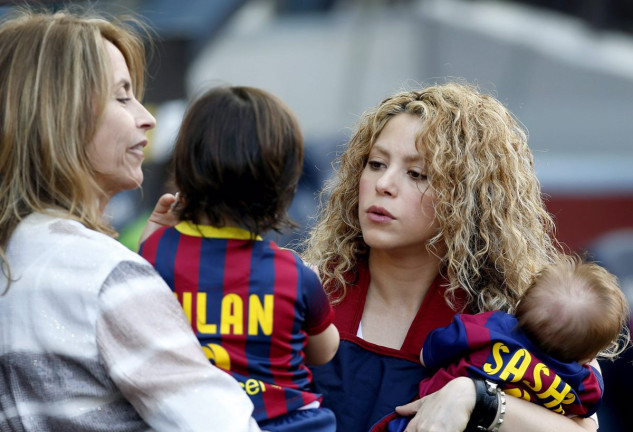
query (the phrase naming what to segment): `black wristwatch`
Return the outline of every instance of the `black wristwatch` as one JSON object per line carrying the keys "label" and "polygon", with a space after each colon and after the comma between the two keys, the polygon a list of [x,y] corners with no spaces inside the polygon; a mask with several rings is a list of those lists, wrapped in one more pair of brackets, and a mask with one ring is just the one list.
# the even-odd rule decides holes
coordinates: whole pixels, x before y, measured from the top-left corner
{"label": "black wristwatch", "polygon": [[479,378],[473,378],[476,392],[476,401],[468,423],[465,432],[481,432],[486,431],[493,432],[497,432],[503,421],[503,417],[505,413],[505,393],[493,382]]}

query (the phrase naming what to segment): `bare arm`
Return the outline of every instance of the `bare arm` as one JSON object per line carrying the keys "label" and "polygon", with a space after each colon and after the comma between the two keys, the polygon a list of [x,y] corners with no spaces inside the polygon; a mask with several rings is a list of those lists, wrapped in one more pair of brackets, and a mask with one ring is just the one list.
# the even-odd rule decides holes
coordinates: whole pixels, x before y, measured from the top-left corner
{"label": "bare arm", "polygon": [[[395,408],[398,413],[406,416],[415,415],[404,432],[419,432],[435,430],[450,432],[463,431],[471,415],[475,402],[475,388],[471,379],[464,377],[460,377],[451,381],[443,388],[437,392],[409,404]],[[500,432],[570,432],[597,431],[597,426],[594,420],[582,418],[571,419],[530,402],[515,397],[507,396],[506,414]]]}
{"label": "bare arm", "polygon": [[340,340],[338,331],[334,324],[330,324],[324,331],[316,335],[310,335],[308,339],[308,343],[305,349],[305,360],[308,365],[321,365],[330,361],[335,355],[339,345]]}
{"label": "bare arm", "polygon": [[507,410],[503,425],[500,429],[501,432],[505,431],[532,432],[542,431],[545,432],[550,431],[554,432],[597,431],[597,425],[595,421],[589,418],[582,418],[578,417],[571,419],[563,415],[559,414],[533,403],[514,397],[509,396],[506,398],[507,404]]}

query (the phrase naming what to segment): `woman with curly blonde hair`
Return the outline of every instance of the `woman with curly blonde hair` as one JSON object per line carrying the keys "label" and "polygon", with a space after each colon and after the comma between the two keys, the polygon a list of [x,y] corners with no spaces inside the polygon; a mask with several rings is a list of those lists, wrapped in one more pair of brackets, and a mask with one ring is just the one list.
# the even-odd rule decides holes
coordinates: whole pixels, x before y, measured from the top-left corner
{"label": "woman with curly blonde hair", "polygon": [[[419,366],[419,352],[426,337],[432,329],[448,325],[457,312],[513,311],[519,298],[532,282],[536,274],[556,257],[556,244],[552,237],[553,221],[545,209],[524,128],[499,101],[468,84],[452,82],[393,95],[362,116],[357,130],[338,160],[337,173],[321,193],[326,201],[305,248],[304,259],[316,266],[336,311],[335,322],[342,337],[338,354],[329,364],[313,368],[317,390],[324,394],[325,405],[335,411],[340,431],[367,431],[397,406],[409,403],[417,396],[417,383],[431,372]],[[402,415],[416,415],[406,430],[463,430],[467,425],[493,431],[503,419],[501,394],[486,397],[469,378],[459,377],[434,394],[397,409]],[[571,420],[515,398],[508,398],[503,430],[529,431],[597,429],[593,420]]]}

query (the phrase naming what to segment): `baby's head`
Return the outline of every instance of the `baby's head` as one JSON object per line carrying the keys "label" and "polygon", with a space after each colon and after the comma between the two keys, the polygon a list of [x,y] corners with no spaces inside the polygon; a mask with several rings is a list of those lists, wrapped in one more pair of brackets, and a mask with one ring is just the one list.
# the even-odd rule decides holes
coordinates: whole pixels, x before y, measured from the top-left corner
{"label": "baby's head", "polygon": [[627,324],[630,312],[627,300],[620,288],[616,277],[600,266],[594,263],[584,262],[580,257],[561,255],[555,262],[544,269],[524,295],[517,306],[516,313],[520,326],[545,352],[561,361],[577,361],[584,364],[597,356],[613,358],[620,354],[628,346],[630,339]]}
{"label": "baby's head", "polygon": [[288,107],[276,97],[264,90],[248,87],[218,87],[208,91],[193,103],[187,111],[178,136],[173,155],[173,164],[175,184],[180,194],[181,200],[176,209],[181,219],[215,226],[236,225],[258,235],[270,229],[279,230],[292,225],[286,213],[294,195],[302,171],[303,155],[303,140],[297,120]]}

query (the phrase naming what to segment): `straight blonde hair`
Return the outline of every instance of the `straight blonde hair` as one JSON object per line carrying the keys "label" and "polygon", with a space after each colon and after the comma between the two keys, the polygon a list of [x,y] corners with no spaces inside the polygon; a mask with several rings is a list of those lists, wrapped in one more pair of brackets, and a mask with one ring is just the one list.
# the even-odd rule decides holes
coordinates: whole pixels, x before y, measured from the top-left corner
{"label": "straight blonde hair", "polygon": [[143,92],[145,68],[145,49],[143,39],[132,24],[133,20],[109,21],[93,13],[64,11],[54,12],[39,12],[28,9],[20,9],[2,18],[0,25],[0,253],[3,273],[10,279],[10,271],[6,257],[6,248],[13,232],[22,219],[34,212],[46,212],[77,220],[89,228],[114,236],[115,232],[103,219],[99,205],[99,199],[102,193],[95,180],[95,172],[87,158],[87,147],[92,140],[109,95],[112,83],[110,60],[105,45],[106,40],[111,42],[122,52],[130,72],[134,91],[140,98]]}

